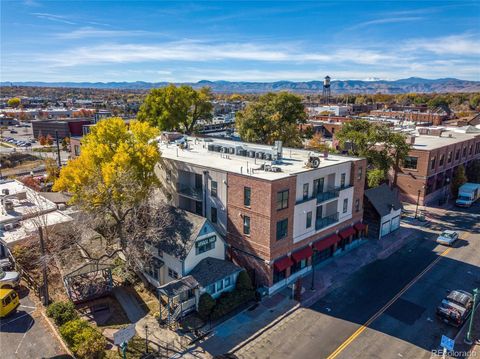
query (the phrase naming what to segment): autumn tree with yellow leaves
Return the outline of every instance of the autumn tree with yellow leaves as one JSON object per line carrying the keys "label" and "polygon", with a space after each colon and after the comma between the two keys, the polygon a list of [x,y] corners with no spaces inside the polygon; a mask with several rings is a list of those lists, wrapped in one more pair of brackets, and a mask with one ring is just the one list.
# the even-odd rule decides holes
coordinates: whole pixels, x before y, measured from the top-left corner
{"label": "autumn tree with yellow leaves", "polygon": [[115,234],[120,240],[123,249],[127,246],[127,239],[125,225],[127,217],[137,206],[149,197],[153,189],[158,186],[158,180],[154,172],[155,165],[159,162],[160,155],[155,138],[159,135],[159,131],[146,122],[133,121],[128,125],[120,118],[113,117],[101,121],[91,128],[91,132],[82,139],[82,148],[80,156],[72,160],[61,170],[59,178],[55,181],[53,191],[68,191],[72,196],[72,203],[77,205],[85,211],[98,216],[104,216],[115,224]]}

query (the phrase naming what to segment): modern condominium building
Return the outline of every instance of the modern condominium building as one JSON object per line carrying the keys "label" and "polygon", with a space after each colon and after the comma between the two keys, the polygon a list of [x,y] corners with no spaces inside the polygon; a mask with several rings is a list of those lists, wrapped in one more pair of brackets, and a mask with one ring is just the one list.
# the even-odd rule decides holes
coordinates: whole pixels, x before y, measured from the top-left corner
{"label": "modern condominium building", "polygon": [[231,141],[189,138],[186,144],[159,143],[162,156],[157,172],[163,183],[166,194],[173,204],[181,208],[207,217],[226,240],[231,258],[234,262],[247,269],[257,285],[266,286],[271,294],[311,270],[312,262],[319,262],[351,248],[361,241],[365,230],[362,220],[366,163],[365,159],[327,154],[314,154],[304,150],[285,148],[278,141],[274,147]]}

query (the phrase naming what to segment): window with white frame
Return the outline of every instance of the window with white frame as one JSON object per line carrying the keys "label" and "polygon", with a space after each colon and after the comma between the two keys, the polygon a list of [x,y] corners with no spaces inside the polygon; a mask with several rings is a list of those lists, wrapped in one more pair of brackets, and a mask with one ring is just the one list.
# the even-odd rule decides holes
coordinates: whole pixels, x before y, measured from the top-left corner
{"label": "window with white frame", "polygon": [[202,254],[215,248],[216,236],[217,235],[214,235],[209,237],[199,240],[195,243],[196,251],[196,255]]}
{"label": "window with white frame", "polygon": [[224,279],[225,288],[227,288],[231,286],[232,284],[231,276],[229,276]]}
{"label": "window with white frame", "polygon": [[177,272],[174,270],[170,268],[168,268],[168,275],[169,277],[174,279],[178,279],[179,276]]}

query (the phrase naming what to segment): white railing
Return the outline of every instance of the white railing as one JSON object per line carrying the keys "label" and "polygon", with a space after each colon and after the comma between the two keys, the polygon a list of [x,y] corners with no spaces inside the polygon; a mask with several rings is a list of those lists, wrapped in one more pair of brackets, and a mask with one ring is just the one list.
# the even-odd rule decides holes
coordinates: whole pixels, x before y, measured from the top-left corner
{"label": "white railing", "polygon": [[269,295],[273,294],[274,293],[288,285],[293,282],[300,277],[310,272],[312,267],[311,266],[307,266],[299,271],[292,274],[289,277],[282,280],[269,287]]}

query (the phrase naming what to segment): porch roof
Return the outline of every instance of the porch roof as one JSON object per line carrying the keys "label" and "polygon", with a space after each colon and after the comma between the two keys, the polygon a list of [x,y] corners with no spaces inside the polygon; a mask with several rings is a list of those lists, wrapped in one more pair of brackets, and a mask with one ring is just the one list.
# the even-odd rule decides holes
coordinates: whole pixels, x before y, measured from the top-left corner
{"label": "porch roof", "polygon": [[209,257],[200,261],[190,273],[191,276],[197,281],[200,286],[205,287],[222,279],[228,276],[242,271],[242,268],[229,261]]}
{"label": "porch roof", "polygon": [[200,284],[190,275],[189,275],[182,278],[168,283],[158,288],[159,291],[169,297],[174,297],[178,295],[183,292],[196,288]]}

